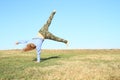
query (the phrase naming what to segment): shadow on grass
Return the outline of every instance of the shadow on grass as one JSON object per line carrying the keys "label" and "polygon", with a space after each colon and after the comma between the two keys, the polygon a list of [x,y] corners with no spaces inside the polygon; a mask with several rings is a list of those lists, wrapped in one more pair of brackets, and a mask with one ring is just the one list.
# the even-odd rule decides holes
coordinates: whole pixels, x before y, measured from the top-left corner
{"label": "shadow on grass", "polygon": [[[62,58],[59,56],[53,56],[51,57],[45,58],[41,58],[41,62],[52,59]],[[32,60],[35,61],[38,59],[36,58],[34,59]]]}

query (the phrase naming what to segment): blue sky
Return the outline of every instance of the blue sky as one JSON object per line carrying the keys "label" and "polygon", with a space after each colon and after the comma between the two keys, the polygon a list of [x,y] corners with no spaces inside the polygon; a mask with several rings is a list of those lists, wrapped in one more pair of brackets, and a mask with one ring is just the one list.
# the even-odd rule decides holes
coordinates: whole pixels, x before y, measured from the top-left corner
{"label": "blue sky", "polygon": [[69,40],[69,47],[67,48],[65,44],[56,42],[55,41],[47,40],[44,42],[42,48],[44,49],[70,49],[68,48],[77,49],[113,49],[120,48],[120,0],[0,0],[0,36],[0,49],[16,49],[24,47],[26,45],[20,45],[16,46],[14,43],[17,41],[22,40],[27,40],[36,37],[37,32],[44,24],[48,18],[50,14],[54,9],[57,11],[51,24],[50,27],[49,31],[58,36],[65,39]]}

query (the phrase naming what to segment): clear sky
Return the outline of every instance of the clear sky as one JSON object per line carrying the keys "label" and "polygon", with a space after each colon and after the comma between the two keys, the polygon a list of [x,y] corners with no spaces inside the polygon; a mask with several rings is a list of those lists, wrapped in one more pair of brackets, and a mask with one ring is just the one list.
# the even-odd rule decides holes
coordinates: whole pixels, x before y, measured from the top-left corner
{"label": "clear sky", "polygon": [[65,44],[56,42],[55,41],[47,40],[44,42],[42,48],[44,49],[70,49],[68,48],[77,49],[107,49],[120,48],[120,0],[0,0],[0,49],[16,49],[24,47],[21,45],[17,45],[19,46],[14,45],[15,42],[21,40],[27,40],[37,36],[36,35],[38,31],[44,24],[48,18],[50,14],[54,9],[57,11],[51,24],[50,27],[49,31],[58,36],[65,39],[69,40],[69,47],[67,48]]}

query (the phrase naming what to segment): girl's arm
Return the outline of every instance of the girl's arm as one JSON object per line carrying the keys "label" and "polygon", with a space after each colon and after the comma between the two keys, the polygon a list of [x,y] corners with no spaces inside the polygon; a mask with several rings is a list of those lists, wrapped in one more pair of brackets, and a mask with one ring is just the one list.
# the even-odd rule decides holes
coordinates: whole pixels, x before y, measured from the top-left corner
{"label": "girl's arm", "polygon": [[20,44],[24,44],[28,42],[28,40],[24,40],[16,42],[16,45]]}

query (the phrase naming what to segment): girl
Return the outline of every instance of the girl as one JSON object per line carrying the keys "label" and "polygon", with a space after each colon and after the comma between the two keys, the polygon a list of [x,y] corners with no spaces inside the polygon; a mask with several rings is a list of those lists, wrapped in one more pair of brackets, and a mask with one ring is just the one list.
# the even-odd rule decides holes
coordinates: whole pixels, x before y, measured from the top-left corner
{"label": "girl", "polygon": [[42,44],[45,39],[48,39],[60,42],[67,44],[68,42],[68,41],[58,37],[49,32],[49,27],[54,16],[56,12],[55,9],[51,14],[49,18],[42,28],[38,31],[38,37],[37,38],[33,38],[30,40],[29,40],[25,41],[27,40],[21,41],[16,42],[16,45],[21,44],[22,44],[26,43],[27,44],[25,48],[24,47],[23,51],[29,51],[35,49],[36,49],[37,53],[37,62],[40,62],[40,58],[41,48]]}

